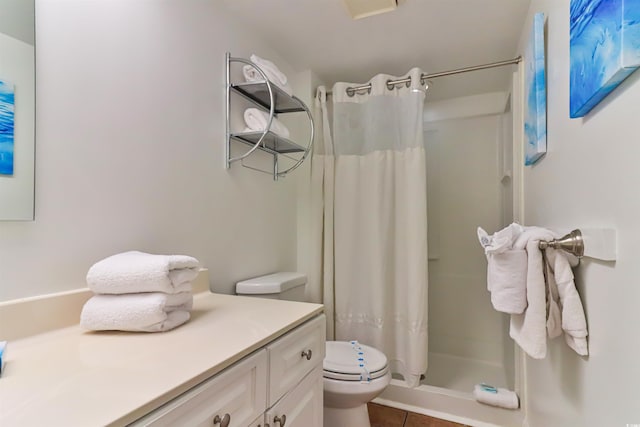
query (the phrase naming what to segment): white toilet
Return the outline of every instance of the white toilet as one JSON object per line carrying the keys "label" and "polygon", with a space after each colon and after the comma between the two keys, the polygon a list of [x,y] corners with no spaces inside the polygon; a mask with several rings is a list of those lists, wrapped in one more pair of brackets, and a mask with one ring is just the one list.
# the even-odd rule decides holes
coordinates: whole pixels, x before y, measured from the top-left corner
{"label": "white toilet", "polygon": [[[324,390],[324,427],[370,427],[367,404],[384,390],[389,383],[391,378],[386,357],[381,351],[354,341],[327,341],[326,346],[326,354],[323,364]],[[236,283],[236,294],[248,296],[295,301],[304,301],[304,286],[306,282],[306,274],[282,272],[255,278]]]}

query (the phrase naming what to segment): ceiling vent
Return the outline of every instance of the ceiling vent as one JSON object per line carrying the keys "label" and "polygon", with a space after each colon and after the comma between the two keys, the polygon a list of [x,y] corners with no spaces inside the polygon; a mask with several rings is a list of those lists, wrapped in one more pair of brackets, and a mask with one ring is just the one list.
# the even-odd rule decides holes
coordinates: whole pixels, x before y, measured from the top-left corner
{"label": "ceiling vent", "polygon": [[398,4],[398,0],[344,0],[348,10],[353,19],[359,19],[395,10]]}

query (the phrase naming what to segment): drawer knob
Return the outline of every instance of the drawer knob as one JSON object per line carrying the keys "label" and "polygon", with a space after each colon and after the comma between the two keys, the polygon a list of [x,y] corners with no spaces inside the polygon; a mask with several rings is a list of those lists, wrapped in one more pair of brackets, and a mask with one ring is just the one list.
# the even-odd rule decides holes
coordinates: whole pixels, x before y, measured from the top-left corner
{"label": "drawer knob", "polygon": [[301,357],[306,357],[307,360],[310,360],[312,357],[312,351],[313,350],[309,349],[305,351],[303,351],[302,350]]}
{"label": "drawer knob", "polygon": [[274,418],[274,424],[277,423],[279,423],[280,427],[284,427],[286,423],[286,415],[282,415],[282,417],[276,416]]}
{"label": "drawer knob", "polygon": [[220,423],[220,427],[228,427],[230,423],[231,418],[229,414],[227,412],[222,418],[218,415],[215,416],[213,420],[213,424],[215,425]]}

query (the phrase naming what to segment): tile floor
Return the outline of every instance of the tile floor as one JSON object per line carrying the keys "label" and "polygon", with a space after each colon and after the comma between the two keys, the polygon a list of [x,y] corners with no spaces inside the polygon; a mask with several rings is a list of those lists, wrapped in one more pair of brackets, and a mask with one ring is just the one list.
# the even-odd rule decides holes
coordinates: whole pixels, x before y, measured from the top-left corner
{"label": "tile floor", "polygon": [[465,427],[464,425],[452,422],[398,409],[369,402],[368,406],[369,416],[371,423],[371,427]]}

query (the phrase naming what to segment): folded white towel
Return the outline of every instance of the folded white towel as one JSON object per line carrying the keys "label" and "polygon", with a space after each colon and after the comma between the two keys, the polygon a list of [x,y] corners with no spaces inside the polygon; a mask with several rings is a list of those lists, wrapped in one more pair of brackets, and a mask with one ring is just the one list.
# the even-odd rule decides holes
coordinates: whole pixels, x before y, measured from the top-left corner
{"label": "folded white towel", "polygon": [[95,295],[86,302],[82,309],[80,325],[89,330],[112,330],[150,332],[168,331],[188,321],[193,303],[193,295],[189,292],[174,294],[167,294],[157,292],[145,293],[114,295]]}
{"label": "folded white towel", "polygon": [[[267,126],[269,118],[269,114],[256,108],[247,108],[244,113],[244,119],[247,126],[250,130],[262,132]],[[288,128],[280,121],[274,117],[270,126],[270,130],[276,134],[284,138],[289,138],[290,134]]]}
{"label": "folded white towel", "polygon": [[554,339],[562,334],[562,317],[561,310],[559,306],[559,298],[557,286],[553,272],[553,267],[548,257],[551,251],[547,249],[546,253],[547,257],[547,264],[545,267],[547,271],[547,284],[546,282],[547,289],[546,293],[547,313],[547,323],[546,321],[547,334],[549,338]]}
{"label": "folded white towel", "polygon": [[[285,74],[281,72],[277,66],[272,62],[254,54],[250,56],[250,60],[260,68],[266,75],[269,80],[280,88],[289,95],[293,93],[292,89]],[[243,74],[247,82],[262,81],[264,80],[261,74],[251,65],[245,65],[243,68]]]}
{"label": "folded white towel", "polygon": [[514,249],[527,249],[527,281],[526,285],[527,307],[522,314],[512,314],[510,321],[510,335],[529,356],[536,359],[541,359],[546,356],[547,346],[546,342],[547,336],[546,329],[547,325],[546,306],[546,289],[543,272],[543,263],[542,254],[538,247],[539,240],[549,240],[554,238],[554,234],[549,230],[537,227],[526,227],[514,244]]}
{"label": "folded white towel", "polygon": [[99,261],[90,268],[87,274],[86,280],[89,287],[93,292],[100,294],[120,294],[144,292],[155,292],[174,293],[191,291],[191,281],[197,277],[199,270],[199,261],[192,257],[181,255],[156,255],[135,251],[131,251],[114,255]]}
{"label": "folded white towel", "polygon": [[517,409],[519,406],[519,400],[517,394],[510,390],[502,388],[497,388],[489,387],[478,384],[476,384],[473,392],[475,399],[479,402],[490,405],[510,409]]}
{"label": "folded white towel", "polygon": [[551,283],[556,292],[551,292],[552,299],[555,299],[555,304],[560,307],[561,315],[561,325],[565,340],[569,346],[578,354],[584,356],[588,355],[588,346],[587,339],[588,331],[583,306],[575,286],[573,273],[569,262],[566,256],[563,252],[552,249],[547,249],[547,254],[548,260],[553,269],[550,278]]}
{"label": "folded white towel", "polygon": [[524,249],[516,250],[511,249],[500,253],[487,253],[487,260],[488,264],[487,271],[487,283],[488,289],[491,293],[491,301],[495,310],[506,313],[513,314],[519,314],[523,312],[527,306],[526,289],[527,267],[527,253]]}

